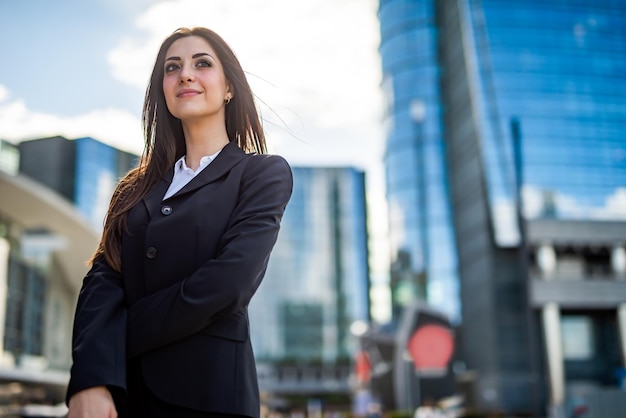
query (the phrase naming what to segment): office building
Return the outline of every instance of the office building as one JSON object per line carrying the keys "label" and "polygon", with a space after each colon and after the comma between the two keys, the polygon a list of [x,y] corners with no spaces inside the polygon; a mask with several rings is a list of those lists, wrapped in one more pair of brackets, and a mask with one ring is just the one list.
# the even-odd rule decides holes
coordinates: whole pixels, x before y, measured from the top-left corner
{"label": "office building", "polygon": [[71,358],[70,339],[75,302],[86,270],[85,262],[96,247],[105,212],[117,180],[135,163],[136,156],[116,150],[89,137],[70,141],[60,136],[29,141],[14,145],[4,141],[0,142],[0,276],[0,416],[21,416],[37,410],[43,414],[54,414],[60,416],[65,413],[64,398]]}
{"label": "office building", "polygon": [[[0,174],[0,416],[25,416],[27,408],[38,409],[33,404],[48,404],[47,411],[61,417],[66,411],[64,404],[65,388],[69,378],[71,329],[75,303],[86,268],[84,264],[97,244],[100,234],[89,225],[74,207],[57,193],[16,171],[18,154],[16,147],[5,147],[3,143],[2,150],[10,149],[10,159],[3,156]],[[8,160],[8,167],[3,164]]]}
{"label": "office building", "polygon": [[0,171],[8,174],[13,175],[17,174],[19,170],[19,150],[17,146],[7,141],[0,139]]}
{"label": "office building", "polygon": [[416,298],[425,298],[434,306],[445,312],[455,321],[460,320],[459,281],[445,166],[441,118],[441,99],[438,84],[439,68],[434,17],[434,1],[381,1],[379,14],[381,27],[381,52],[383,68],[383,89],[386,99],[386,120],[387,141],[384,159],[386,172],[387,196],[390,220],[389,228],[392,256],[391,283],[393,318],[398,321],[403,307]]}
{"label": "office building", "polygon": [[[107,203],[116,179],[128,169],[132,157],[89,138],[70,141],[60,136],[24,142],[17,147],[2,144],[2,161],[8,161],[1,174],[0,183],[3,198],[0,207],[0,252],[0,286],[6,280],[9,294],[5,301],[0,293],[0,333],[3,337],[6,368],[0,362],[0,384],[26,381],[28,372],[35,370],[42,377],[30,384],[38,390],[45,387],[48,398],[58,402],[67,381],[67,375],[73,306],[85,269],[84,262],[96,246],[102,218],[96,219],[104,194]],[[349,398],[352,357],[356,350],[356,338],[350,331],[352,324],[369,322],[369,280],[364,172],[353,168],[293,167],[294,185],[293,194],[284,216],[279,237],[269,263],[265,279],[250,305],[251,336],[257,359],[260,387],[266,400],[295,396],[324,396]],[[17,159],[21,162],[19,174],[15,169]],[[6,320],[2,319],[1,313],[6,311]],[[8,259],[4,270],[1,262]]]}
{"label": "office building", "polygon": [[369,280],[364,172],[353,168],[293,167],[294,185],[292,197],[284,214],[278,239],[270,260],[265,278],[250,306],[250,317],[253,346],[258,363],[261,389],[273,393],[347,393],[351,360],[356,350],[356,339],[350,332],[351,325],[357,321],[369,322]]}
{"label": "office building", "polygon": [[20,156],[20,172],[34,179],[59,193],[76,206],[81,214],[98,230],[102,229],[103,221],[111,196],[118,181],[125,173],[137,163],[137,156],[117,149],[91,138],[87,137],[70,140],[60,136],[24,141],[19,144]]}
{"label": "office building", "polygon": [[[571,414],[575,407],[624,402],[610,390],[617,387],[626,356],[626,282],[624,276],[624,235],[626,231],[626,52],[626,4],[618,1],[544,1],[540,2],[485,0],[381,0],[379,10],[384,91],[387,98],[387,150],[385,155],[392,240],[396,249],[394,263],[410,266],[412,281],[425,284],[423,298],[452,317],[459,316],[458,357],[475,378],[468,400],[479,409],[509,413]],[[433,190],[442,190],[440,221],[447,226],[430,235],[423,233],[436,224],[429,221]],[[447,262],[449,275],[438,275],[428,255],[435,253]]]}

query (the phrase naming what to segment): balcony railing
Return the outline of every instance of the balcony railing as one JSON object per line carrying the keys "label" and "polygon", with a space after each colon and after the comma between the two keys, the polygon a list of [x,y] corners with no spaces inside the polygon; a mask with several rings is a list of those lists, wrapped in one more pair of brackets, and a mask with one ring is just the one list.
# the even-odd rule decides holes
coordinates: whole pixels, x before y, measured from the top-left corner
{"label": "balcony railing", "polygon": [[597,309],[608,308],[616,308],[620,305],[626,303],[626,280],[583,278],[552,278],[548,280],[531,275],[530,285],[530,300],[532,305],[536,307],[540,307],[550,302],[555,302],[564,308],[593,308]]}
{"label": "balcony railing", "polygon": [[348,393],[350,388],[349,384],[351,372],[351,367],[347,366],[317,366],[281,365],[259,364],[257,368],[258,379],[261,391],[275,393],[290,393],[294,394],[301,393]]}

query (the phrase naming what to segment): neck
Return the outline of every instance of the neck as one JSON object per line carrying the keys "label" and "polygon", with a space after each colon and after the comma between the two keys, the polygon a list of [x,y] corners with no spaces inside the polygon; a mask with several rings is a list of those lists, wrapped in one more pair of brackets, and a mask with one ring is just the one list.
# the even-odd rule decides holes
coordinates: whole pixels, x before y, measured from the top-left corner
{"label": "neck", "polygon": [[209,121],[204,118],[197,121],[183,121],[183,130],[185,138],[186,150],[186,163],[189,168],[195,170],[199,167],[201,158],[204,156],[214,154],[220,150],[230,142],[227,134],[224,122],[217,124]]}

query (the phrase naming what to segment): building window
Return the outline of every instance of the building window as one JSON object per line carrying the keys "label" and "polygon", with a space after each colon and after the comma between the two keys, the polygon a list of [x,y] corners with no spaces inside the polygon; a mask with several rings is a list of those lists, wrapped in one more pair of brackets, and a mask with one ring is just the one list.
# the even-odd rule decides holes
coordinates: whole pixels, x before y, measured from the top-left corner
{"label": "building window", "polygon": [[285,302],[282,308],[282,315],[284,346],[286,349],[286,353],[285,357],[290,360],[306,360],[310,361],[321,360],[323,355],[324,345],[323,331],[324,327],[323,309],[321,304],[311,303]]}
{"label": "building window", "polygon": [[584,316],[563,316],[561,320],[562,344],[564,360],[590,360],[594,355],[594,351],[593,324],[591,318]]}
{"label": "building window", "polygon": [[12,352],[17,359],[22,355],[41,355],[43,350],[43,309],[46,283],[41,273],[28,265],[10,257],[7,285],[8,295],[7,294],[4,345],[5,351]]}

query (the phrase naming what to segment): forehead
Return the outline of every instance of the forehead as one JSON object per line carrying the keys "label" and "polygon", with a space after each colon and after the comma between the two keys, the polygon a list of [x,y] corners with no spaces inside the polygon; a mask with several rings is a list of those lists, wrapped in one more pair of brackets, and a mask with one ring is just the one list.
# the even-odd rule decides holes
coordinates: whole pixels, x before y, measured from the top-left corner
{"label": "forehead", "polygon": [[182,58],[189,57],[197,53],[205,52],[210,54],[217,59],[217,57],[213,49],[207,40],[199,36],[188,36],[175,40],[166,51],[166,58],[173,56],[177,56]]}

